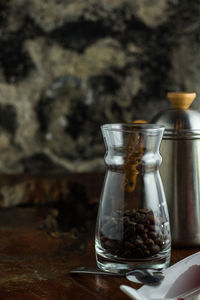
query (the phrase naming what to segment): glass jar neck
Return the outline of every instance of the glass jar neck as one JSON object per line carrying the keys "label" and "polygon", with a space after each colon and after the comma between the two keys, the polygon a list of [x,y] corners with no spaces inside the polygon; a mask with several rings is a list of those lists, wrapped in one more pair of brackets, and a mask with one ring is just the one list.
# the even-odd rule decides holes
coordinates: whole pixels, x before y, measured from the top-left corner
{"label": "glass jar neck", "polygon": [[137,165],[141,164],[142,162],[146,165],[151,164],[156,165],[160,163],[159,147],[164,131],[164,127],[158,125],[146,124],[107,124],[102,126],[102,132],[104,139],[106,150],[105,161],[106,165],[113,169],[117,168],[123,170],[127,168],[130,170],[134,171]]}

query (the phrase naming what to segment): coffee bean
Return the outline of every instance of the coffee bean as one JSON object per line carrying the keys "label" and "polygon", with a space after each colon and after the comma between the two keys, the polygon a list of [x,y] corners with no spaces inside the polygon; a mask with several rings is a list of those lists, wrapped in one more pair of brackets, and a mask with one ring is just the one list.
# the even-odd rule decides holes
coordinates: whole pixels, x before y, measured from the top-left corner
{"label": "coffee bean", "polygon": [[146,217],[146,224],[145,222],[147,229],[150,225],[150,219],[149,221]]}
{"label": "coffee bean", "polygon": [[104,243],[104,247],[110,249],[112,249],[114,245],[115,244],[111,241],[113,240],[107,239]]}
{"label": "coffee bean", "polygon": [[153,214],[149,214],[147,216],[149,221],[151,222],[149,223],[154,225],[155,223],[155,219]]}
{"label": "coffee bean", "polygon": [[138,233],[143,233],[145,228],[143,224],[137,224],[136,227],[136,231],[137,229]]}
{"label": "coffee bean", "polygon": [[152,212],[148,209],[142,208],[144,209],[138,209],[138,212],[145,214],[150,213],[148,212]]}
{"label": "coffee bean", "polygon": [[129,216],[124,216],[123,221],[125,225],[128,224],[129,224],[130,220]]}
{"label": "coffee bean", "polygon": [[160,247],[162,243],[162,239],[159,237],[155,239],[155,243],[159,245]]}
{"label": "coffee bean", "polygon": [[149,239],[150,238],[155,239],[157,235],[155,231],[152,231],[148,232]]}
{"label": "coffee bean", "polygon": [[143,214],[141,215],[136,216],[136,222],[138,223],[145,224],[146,222],[146,216]]}
{"label": "coffee bean", "polygon": [[136,222],[130,220],[128,224],[134,226],[138,225],[137,224]]}
{"label": "coffee bean", "polygon": [[150,225],[149,228],[150,231],[154,231],[155,229],[155,225]]}
{"label": "coffee bean", "polygon": [[150,256],[151,254],[152,253],[148,250],[144,250],[144,255],[146,256]]}
{"label": "coffee bean", "polygon": [[132,214],[131,211],[132,210],[126,210],[124,213],[125,216],[130,216]]}
{"label": "coffee bean", "polygon": [[136,238],[135,243],[136,246],[143,246],[143,240],[140,238]]}
{"label": "coffee bean", "polygon": [[125,244],[125,248],[130,249],[134,249],[135,247],[132,243],[128,242],[125,242],[124,246]]}
{"label": "coffee bean", "polygon": [[147,233],[144,232],[141,236],[144,242],[145,241],[149,238],[148,237]]}
{"label": "coffee bean", "polygon": [[152,245],[151,249],[150,247],[150,251],[152,254],[156,254],[160,251],[160,247],[157,245]]}
{"label": "coffee bean", "polygon": [[124,236],[125,240],[129,240],[136,237],[135,228],[134,226],[129,226],[131,227],[127,227],[124,232]]}
{"label": "coffee bean", "polygon": [[146,245],[150,246],[154,245],[154,241],[152,239],[148,238],[145,242]]}
{"label": "coffee bean", "polygon": [[[100,238],[102,246],[105,249],[111,254],[116,255],[122,258],[143,258],[158,254],[160,251],[169,245],[169,237],[167,232],[160,219],[154,215],[152,211],[148,209],[137,209],[139,210],[131,209],[133,210],[120,211],[116,211],[111,218],[108,216],[104,218],[104,223],[100,232]],[[121,237],[121,240],[119,240],[119,233]]]}
{"label": "coffee bean", "polygon": [[134,256],[132,257],[139,258],[144,257],[144,252],[140,247],[136,247],[138,248],[135,248],[133,252]]}

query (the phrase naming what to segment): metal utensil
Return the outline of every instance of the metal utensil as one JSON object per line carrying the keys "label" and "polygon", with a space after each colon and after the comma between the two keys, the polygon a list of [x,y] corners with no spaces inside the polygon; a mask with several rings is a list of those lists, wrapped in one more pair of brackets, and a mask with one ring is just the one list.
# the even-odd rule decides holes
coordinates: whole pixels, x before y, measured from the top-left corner
{"label": "metal utensil", "polygon": [[99,275],[116,276],[120,277],[134,275],[138,281],[139,280],[141,283],[150,284],[159,284],[164,278],[164,273],[161,271],[153,269],[136,269],[129,271],[125,273],[121,273],[109,272],[104,271],[97,268],[83,267],[79,267],[81,268],[77,268],[70,271],[70,274],[88,274]]}
{"label": "metal utensil", "polygon": [[162,158],[162,163],[160,169],[160,173],[164,187],[169,213],[172,238],[172,245],[181,247],[184,246],[200,246],[200,225],[199,227],[200,213],[199,207],[200,197],[199,188],[200,184],[199,180],[200,176],[200,112],[191,109],[187,109],[190,104],[194,99],[196,95],[195,93],[168,93],[168,98],[172,104],[173,107],[160,112],[150,121],[155,124],[161,124],[166,127],[161,144],[160,151]]}

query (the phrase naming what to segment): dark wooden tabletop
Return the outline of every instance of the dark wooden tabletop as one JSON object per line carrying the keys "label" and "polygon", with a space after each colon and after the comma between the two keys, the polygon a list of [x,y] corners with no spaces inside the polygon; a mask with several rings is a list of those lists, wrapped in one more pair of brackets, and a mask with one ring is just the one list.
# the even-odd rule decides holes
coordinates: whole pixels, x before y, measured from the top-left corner
{"label": "dark wooden tabletop", "polygon": [[[69,270],[75,267],[82,266],[96,266],[94,247],[94,232],[97,204],[95,198],[92,197],[87,204],[84,200],[85,206],[81,206],[77,198],[77,203],[65,206],[59,205],[37,205],[6,208],[0,208],[0,299],[3,300],[50,300],[83,299],[88,300],[101,299],[116,300],[129,299],[126,295],[121,292],[119,288],[120,284],[127,284],[139,289],[140,285],[132,283],[124,278],[97,276],[92,275],[72,276],[69,275]],[[171,265],[183,258],[200,250],[197,248],[189,249],[173,249],[172,254]],[[85,217],[81,219],[77,210],[77,206],[81,216],[83,210]],[[58,219],[60,213],[63,219],[68,221],[65,223],[62,219]]]}

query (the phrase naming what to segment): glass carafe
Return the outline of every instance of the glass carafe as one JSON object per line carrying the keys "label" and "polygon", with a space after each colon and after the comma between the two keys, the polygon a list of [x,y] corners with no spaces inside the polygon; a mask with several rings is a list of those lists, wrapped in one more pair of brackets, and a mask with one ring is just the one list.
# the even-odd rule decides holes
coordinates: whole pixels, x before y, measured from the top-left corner
{"label": "glass carafe", "polygon": [[97,265],[103,270],[122,273],[137,267],[145,268],[147,267],[160,269],[168,266],[170,259],[171,245],[171,241],[168,212],[162,183],[159,172],[159,168],[162,159],[159,153],[159,148],[164,130],[163,126],[148,124],[106,124],[101,127],[106,149],[105,162],[107,170],[99,206],[96,228],[96,234],[95,245]]}

